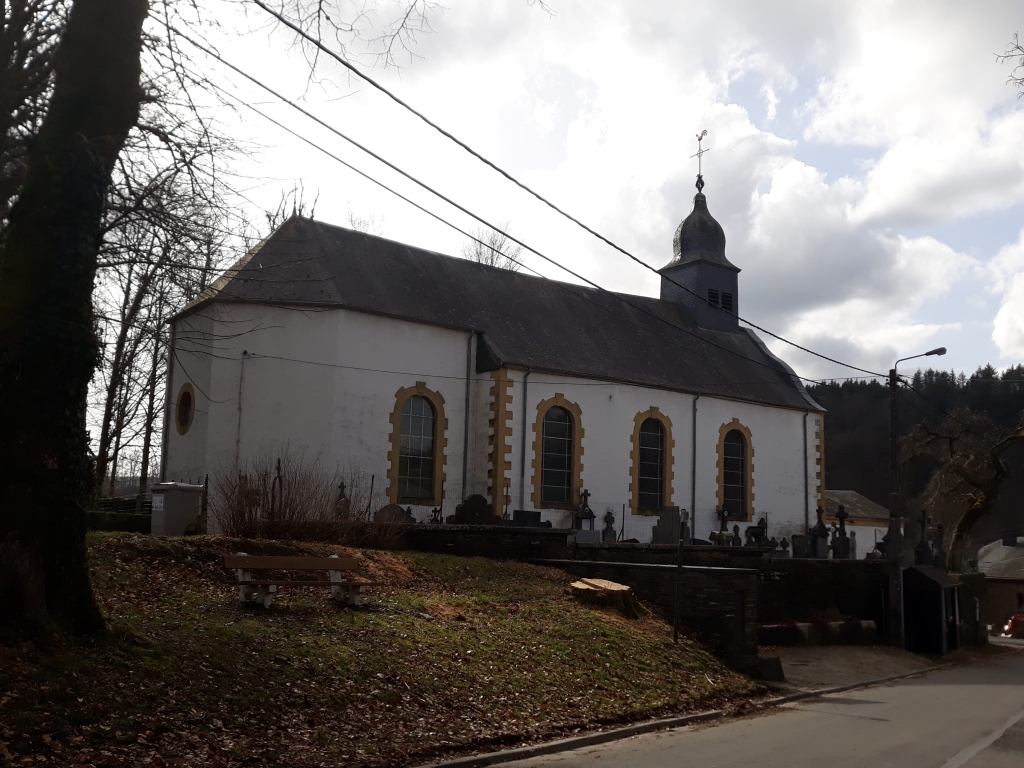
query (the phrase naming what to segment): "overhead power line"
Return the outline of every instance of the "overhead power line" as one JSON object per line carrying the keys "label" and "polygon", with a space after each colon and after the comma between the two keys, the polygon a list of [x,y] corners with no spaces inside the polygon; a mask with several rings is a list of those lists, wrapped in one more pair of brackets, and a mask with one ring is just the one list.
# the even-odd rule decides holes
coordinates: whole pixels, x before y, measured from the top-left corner
{"label": "overhead power line", "polygon": [[[358,69],[344,58],[327,47],[318,39],[310,35],[292,21],[260,0],[251,0],[257,5],[280,22],[386,96],[508,180],[559,214],[633,261],[702,301],[706,301],[705,297],[660,272],[644,261],[586,224],[519,180],[451,133],[424,115],[384,86]],[[793,347],[829,362],[874,376],[884,375],[824,355],[794,342],[723,308],[715,307],[721,311],[734,316],[745,324]]]}
{"label": "overhead power line", "polygon": [[[184,39],[299,112],[445,202],[489,228],[505,235],[508,239],[579,280],[629,306],[633,309],[696,339],[702,344],[712,346],[752,363],[768,368],[777,374],[804,379],[795,373],[754,358],[705,338],[691,330],[677,324],[630,301],[624,296],[608,290],[499,228],[433,188],[322,120],[211,50],[178,30],[174,30]],[[238,97],[218,89],[233,99],[299,139],[444,223],[462,233],[462,230],[396,192],[367,174],[357,169],[306,137],[288,128]],[[692,349],[687,350],[711,360],[708,356]]]}

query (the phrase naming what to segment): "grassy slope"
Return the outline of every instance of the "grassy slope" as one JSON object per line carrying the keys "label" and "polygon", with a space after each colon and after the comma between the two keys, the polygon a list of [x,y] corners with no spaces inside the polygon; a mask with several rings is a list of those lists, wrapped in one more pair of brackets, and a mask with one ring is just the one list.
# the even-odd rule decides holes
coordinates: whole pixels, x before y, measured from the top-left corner
{"label": "grassy slope", "polygon": [[[496,748],[592,726],[720,706],[756,693],[756,685],[728,670],[690,639],[673,646],[669,627],[652,616],[632,623],[612,613],[579,605],[563,593],[569,577],[559,571],[512,562],[269,542],[240,542],[223,539],[160,539],[130,534],[93,534],[90,538],[92,579],[113,631],[101,640],[58,642],[45,648],[0,646],[0,760],[36,754],[61,762],[101,765],[415,764],[474,749]],[[379,582],[363,611],[343,610],[330,603],[327,589],[284,589],[270,612],[240,608],[219,555],[240,550],[253,554],[334,553],[361,558],[361,574]]]}

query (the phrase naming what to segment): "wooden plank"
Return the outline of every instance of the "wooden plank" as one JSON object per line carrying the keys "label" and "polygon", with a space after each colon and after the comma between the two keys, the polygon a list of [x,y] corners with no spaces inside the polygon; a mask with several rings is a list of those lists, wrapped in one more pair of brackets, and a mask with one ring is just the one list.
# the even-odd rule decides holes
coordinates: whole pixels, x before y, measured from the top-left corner
{"label": "wooden plank", "polygon": [[359,564],[358,560],[351,558],[338,558],[307,556],[263,556],[241,555],[223,555],[224,568],[298,570],[356,570]]}

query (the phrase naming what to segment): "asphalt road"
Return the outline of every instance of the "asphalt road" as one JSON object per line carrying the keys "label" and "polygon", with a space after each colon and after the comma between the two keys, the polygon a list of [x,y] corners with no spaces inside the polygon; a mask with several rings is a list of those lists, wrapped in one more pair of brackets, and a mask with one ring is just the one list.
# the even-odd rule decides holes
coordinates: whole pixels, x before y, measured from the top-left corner
{"label": "asphalt road", "polygon": [[542,766],[553,768],[672,768],[679,765],[706,768],[885,768],[1024,768],[1024,652],[1015,652],[995,659],[932,673],[905,681],[794,703],[757,716],[708,725],[649,734],[607,744],[508,764],[514,768]]}

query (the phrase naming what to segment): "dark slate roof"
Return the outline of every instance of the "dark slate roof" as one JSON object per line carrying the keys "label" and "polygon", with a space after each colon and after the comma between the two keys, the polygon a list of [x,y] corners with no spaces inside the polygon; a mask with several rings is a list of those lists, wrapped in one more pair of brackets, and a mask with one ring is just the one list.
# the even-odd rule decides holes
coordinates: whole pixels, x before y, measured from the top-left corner
{"label": "dark slate roof", "polygon": [[435,253],[375,236],[294,216],[236,265],[206,293],[182,311],[186,315],[213,301],[237,301],[274,304],[340,307],[447,327],[482,332],[477,368],[487,371],[503,365],[672,390],[694,392],[806,410],[823,410],[809,397],[786,364],[774,357],[752,332],[725,333],[698,328],[689,310],[681,304],[626,294],[610,294],[593,289],[513,272]]}
{"label": "dark slate roof", "polygon": [[699,191],[694,198],[694,209],[679,225],[673,239],[673,260],[663,269],[697,261],[703,261],[719,265],[738,272],[739,268],[729,262],[725,255],[726,238],[723,228],[713,217],[708,209],[706,196]]}
{"label": "dark slate roof", "polygon": [[855,491],[849,490],[833,490],[829,489],[825,491],[826,503],[826,514],[833,518],[838,511],[838,506],[843,505],[847,513],[853,521],[858,519],[888,521],[889,510]]}

